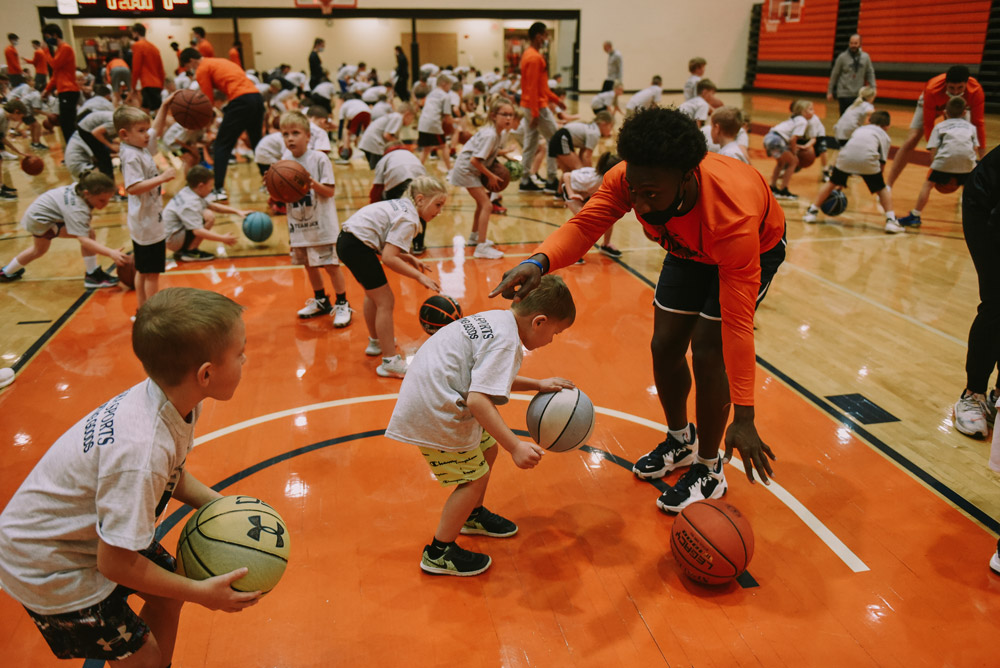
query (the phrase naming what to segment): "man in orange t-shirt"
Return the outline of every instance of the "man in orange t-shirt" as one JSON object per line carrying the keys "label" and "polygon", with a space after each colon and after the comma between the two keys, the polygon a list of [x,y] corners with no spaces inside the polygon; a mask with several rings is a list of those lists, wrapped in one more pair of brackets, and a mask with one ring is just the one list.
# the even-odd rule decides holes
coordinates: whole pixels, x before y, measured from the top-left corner
{"label": "man in orange t-shirt", "polygon": [[888,186],[892,186],[909,160],[911,154],[919,142],[922,134],[925,140],[929,139],[935,123],[944,116],[945,107],[951,97],[961,97],[965,99],[970,116],[969,120],[977,129],[979,144],[977,151],[980,159],[985,155],[986,143],[984,118],[985,102],[985,94],[981,85],[975,78],[971,77],[969,68],[963,65],[956,65],[949,68],[946,73],[936,76],[929,80],[918,101],[907,138],[896,153],[886,180]]}
{"label": "man in orange t-shirt", "polygon": [[20,38],[14,33],[8,33],[9,46],[5,48],[5,57],[7,68],[7,74],[12,88],[24,82],[22,63],[16,47]]}
{"label": "man in orange t-shirt", "polygon": [[36,90],[42,90],[46,86],[48,78],[49,53],[43,48],[40,41],[36,40],[32,40],[32,46],[34,50],[32,59],[25,59],[25,62],[31,63],[35,71],[35,86]]}
{"label": "man in orange t-shirt", "polygon": [[[754,469],[766,484],[774,455],[758,434],[754,423],[755,356],[753,316],[785,254],[785,218],[765,179],[755,168],[724,156],[707,154],[703,135],[693,121],[674,109],[655,108],[641,111],[626,121],[620,132],[617,149],[624,161],[605,174],[601,187],[578,214],[550,235],[531,257],[504,274],[502,282],[489,293],[519,300],[537,286],[543,273],[575,263],[623,216],[633,210],[647,237],[668,250],[655,291],[652,349],[654,382],[668,423],[667,439],[637,461],[632,471],[642,479],[656,479],[681,466],[691,468],[656,501],[659,508],[673,513],[698,500],[723,497],[728,487],[722,466],[738,448],[751,483]],[[697,427],[688,422],[687,399],[691,389],[691,375],[685,355],[690,345],[692,351]],[[732,424],[726,429],[730,403],[734,404]],[[725,457],[719,458],[719,446],[725,434]]]}
{"label": "man in orange t-shirt", "polygon": [[232,46],[228,53],[228,58],[230,61],[243,68],[241,53],[241,49],[242,45],[240,41],[235,41]]}
{"label": "man in orange t-shirt", "polygon": [[57,91],[59,110],[59,124],[63,134],[64,142],[68,143],[77,126],[76,121],[77,105],[81,95],[80,86],[77,82],[76,56],[71,46],[63,40],[62,28],[55,24],[46,24],[42,30],[43,40],[51,47],[55,47],[55,53],[48,59],[52,70],[52,77],[43,92],[43,96],[47,96],[53,88]]}
{"label": "man in orange t-shirt", "polygon": [[[519,192],[535,192],[543,190],[531,180],[531,170],[533,161],[539,146],[539,136],[546,138],[546,145],[557,129],[555,118],[548,106],[553,103],[564,109],[558,97],[549,90],[547,64],[540,52],[548,38],[547,28],[544,23],[536,22],[529,27],[530,46],[525,49],[520,62],[521,74],[521,97],[520,104],[523,114],[522,122],[527,124],[522,156],[522,164],[523,174],[519,188]],[[544,191],[555,193],[558,186],[556,157],[549,156],[547,160],[547,179]]]}
{"label": "man in orange t-shirt", "polygon": [[192,30],[192,42],[194,46],[204,58],[210,58],[215,57],[214,49],[210,42],[206,39],[206,31],[201,27],[194,27]]}
{"label": "man in orange t-shirt", "polygon": [[141,85],[141,107],[148,112],[155,112],[162,104],[162,92],[165,82],[165,71],[161,55],[157,47],[146,39],[146,28],[142,23],[137,23],[132,26],[131,31],[133,40],[132,51],[132,90],[139,90]]}
{"label": "man in orange t-shirt", "polygon": [[203,58],[197,49],[189,48],[180,53],[180,66],[190,71],[209,100],[214,100],[215,89],[224,93],[228,101],[223,110],[223,117],[213,146],[215,188],[213,192],[216,201],[228,199],[224,186],[229,160],[241,134],[246,131],[251,150],[261,139],[264,114],[263,97],[242,68],[227,59],[217,58]]}

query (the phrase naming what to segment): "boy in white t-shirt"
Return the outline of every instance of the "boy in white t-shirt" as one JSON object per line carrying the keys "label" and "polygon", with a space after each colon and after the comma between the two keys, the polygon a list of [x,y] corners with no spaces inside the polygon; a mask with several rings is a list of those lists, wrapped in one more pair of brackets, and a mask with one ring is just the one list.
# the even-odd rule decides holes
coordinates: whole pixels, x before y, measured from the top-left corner
{"label": "boy in white t-shirt", "polygon": [[706,78],[701,78],[696,85],[696,95],[682,103],[677,110],[683,113],[696,122],[699,128],[704,126],[710,117],[712,108],[709,99],[714,98],[714,93],[717,89],[716,85],[710,80]]}
{"label": "boy in white t-shirt", "polygon": [[742,111],[737,107],[725,106],[716,110],[711,117],[711,125],[704,129],[709,130],[708,145],[709,150],[738,160],[747,164],[751,164],[746,151],[738,141],[739,133],[743,132],[744,118]]}
{"label": "boy in white t-shirt", "polygon": [[159,275],[165,271],[166,235],[162,217],[162,185],[176,178],[176,171],[170,167],[161,174],[153,158],[158,151],[158,138],[162,136],[173,94],[161,105],[151,129],[149,116],[138,107],[120,106],[114,113],[114,124],[120,140],[119,155],[125,190],[128,195],[128,211],[127,224],[132,241],[136,273],[135,282],[137,305],[141,307],[159,288]]}
{"label": "boy in white t-shirt", "polygon": [[[575,215],[581,211],[583,206],[599,188],[603,180],[604,175],[613,167],[621,161],[620,157],[611,152],[604,152],[598,160],[596,168],[584,167],[562,174],[561,193],[568,209]],[[613,225],[607,230],[598,246],[599,250],[606,255],[613,258],[621,257],[622,252],[611,244]]]}
{"label": "boy in white t-shirt", "polygon": [[517,375],[521,365],[524,348],[531,351],[546,345],[574,322],[576,311],[570,291],[559,276],[544,275],[538,288],[507,310],[490,310],[465,317],[440,329],[418,350],[405,377],[385,436],[417,447],[441,485],[455,489],[446,501],[432,541],[424,548],[419,568],[434,575],[472,576],[486,571],[492,563],[488,555],[463,549],[455,541],[460,533],[502,538],[514,536],[518,530],[517,524],[486,509],[483,502],[497,455],[497,444],[509,452],[517,468],[535,468],[546,452],[535,443],[522,440],[506,424],[495,406],[507,403],[512,390],[552,392],[573,387],[573,382],[561,378],[533,379]]}
{"label": "boy in white t-shirt", "polygon": [[[281,159],[296,161],[309,172],[311,183],[310,191],[300,201],[287,203],[287,216],[290,240],[290,253],[293,264],[304,265],[315,296],[308,299],[304,308],[298,311],[299,318],[306,319],[333,313],[334,327],[345,327],[351,322],[351,309],[346,298],[346,283],[336,251],[336,243],[339,232],[339,222],[334,199],[335,185],[333,169],[329,159],[325,154],[307,149],[310,136],[310,122],[301,112],[292,111],[281,114],[280,129],[286,148]],[[327,273],[334,288],[335,303],[331,304],[325,290],[321,269]]]}
{"label": "boy in white t-shirt", "polygon": [[613,85],[612,90],[602,92],[595,95],[591,102],[591,107],[595,115],[603,111],[609,112],[613,115],[623,113],[618,104],[618,97],[624,93],[624,85],[620,82],[616,81]]}
{"label": "boy in white t-shirt", "polygon": [[907,216],[900,218],[899,223],[904,226],[917,227],[922,225],[921,216],[922,210],[926,205],[932,188],[937,188],[940,192],[949,193],[963,186],[969,175],[977,165],[979,143],[976,127],[965,119],[967,105],[963,97],[952,97],[946,105],[945,111],[946,119],[935,126],[927,143],[927,148],[932,156],[930,170],[918,196],[916,205]]}
{"label": "boy in white t-shirt", "polygon": [[652,78],[651,86],[639,91],[631,97],[629,101],[626,105],[626,112],[635,112],[644,108],[652,108],[657,106],[662,95],[662,79],[658,74]]}
{"label": "boy in white t-shirt", "polygon": [[[812,116],[812,103],[806,100],[796,100],[792,105],[790,118],[773,126],[763,140],[764,147],[769,156],[776,159],[776,164],[771,177],[771,189],[777,199],[794,200],[799,197],[790,192],[788,187],[791,176],[798,165],[797,153],[799,141],[804,138],[808,124],[808,118]],[[781,179],[781,188],[777,185]]]}
{"label": "boy in white t-shirt", "polygon": [[250,211],[236,209],[218,202],[209,202],[206,198],[211,194],[214,184],[214,175],[212,170],[197,164],[186,173],[186,187],[177,192],[164,209],[163,216],[167,235],[166,242],[167,250],[174,252],[174,260],[186,262],[207,261],[215,259],[215,255],[198,249],[203,240],[213,240],[231,246],[236,243],[237,237],[230,233],[220,233],[212,231],[215,221],[214,212],[238,215],[242,218],[248,216]]}
{"label": "boy in white t-shirt", "polygon": [[443,74],[437,78],[437,85],[426,97],[418,122],[418,139],[417,144],[421,149],[420,160],[425,164],[432,150],[436,149],[439,157],[446,170],[451,170],[450,151],[446,146],[445,117],[451,122],[452,112],[451,99],[449,93],[455,79],[449,75]]}
{"label": "boy in white t-shirt", "polygon": [[358,147],[364,152],[370,167],[373,171],[378,162],[385,153],[386,146],[399,140],[399,136],[402,128],[410,126],[414,119],[414,112],[412,106],[408,103],[401,103],[398,111],[392,112],[373,121],[365,131],[358,143]]}
{"label": "boy in white t-shirt", "polygon": [[[210,609],[235,612],[257,603],[262,592],[238,592],[230,585],[248,573],[245,567],[198,582],[175,572],[178,563],[155,538],[156,520],[172,497],[195,508],[222,497],[187,471],[185,463],[193,446],[193,432],[204,399],[229,400],[241,379],[246,339],[240,305],[217,293],[189,288],[171,288],[153,296],[138,310],[132,332],[132,347],[149,377],[105,402],[70,428],[46,451],[0,514],[0,583],[7,594],[23,605],[57,658],[114,661],[128,657],[130,665],[169,666],[183,604],[196,601]],[[138,615],[129,605],[129,596],[137,593],[146,601]]]}
{"label": "boy in white t-shirt", "polygon": [[689,62],[689,72],[691,76],[687,79],[683,87],[683,93],[685,101],[692,99],[698,95],[696,88],[698,83],[704,76],[707,63],[706,59],[701,57],[694,57]]}
{"label": "boy in white t-shirt", "polygon": [[897,221],[893,209],[891,191],[884,181],[883,171],[890,147],[890,139],[885,129],[890,126],[890,114],[885,111],[876,111],[870,115],[869,123],[856,129],[852,134],[850,140],[841,149],[830,180],[821,187],[814,202],[810,205],[803,217],[804,223],[815,223],[821,205],[835,188],[840,189],[845,188],[849,175],[861,175],[870,192],[877,195],[885,213],[886,222],[884,227],[885,233],[892,234],[903,232],[905,228]]}
{"label": "boy in white t-shirt", "polygon": [[341,141],[340,148],[341,155],[336,159],[337,164],[348,164],[353,138],[361,136],[371,122],[371,111],[367,104],[356,98],[344,100],[339,112],[339,137]]}

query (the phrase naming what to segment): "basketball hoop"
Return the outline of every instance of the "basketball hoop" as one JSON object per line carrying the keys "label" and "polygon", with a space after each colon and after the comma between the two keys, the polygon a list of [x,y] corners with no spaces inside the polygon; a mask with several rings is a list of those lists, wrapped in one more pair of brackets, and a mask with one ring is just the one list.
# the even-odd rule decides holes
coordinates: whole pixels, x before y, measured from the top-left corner
{"label": "basketball hoop", "polygon": [[781,22],[780,20],[765,20],[765,28],[766,32],[777,32],[779,26]]}
{"label": "basketball hoop", "polygon": [[320,8],[322,15],[327,16],[332,14],[333,9],[357,9],[357,0],[295,0],[294,5],[299,8],[314,8],[318,6]]}
{"label": "basketball hoop", "polygon": [[329,15],[332,13],[333,5],[333,0],[319,0],[320,4],[321,12],[324,15]]}

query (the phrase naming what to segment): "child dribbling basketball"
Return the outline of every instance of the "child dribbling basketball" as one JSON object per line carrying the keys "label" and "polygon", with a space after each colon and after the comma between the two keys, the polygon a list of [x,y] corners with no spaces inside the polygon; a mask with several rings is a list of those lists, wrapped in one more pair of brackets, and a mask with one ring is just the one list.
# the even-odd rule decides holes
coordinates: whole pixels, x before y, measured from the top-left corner
{"label": "child dribbling basketball", "polygon": [[[247,573],[246,567],[198,582],[175,573],[176,561],[155,539],[156,520],[172,496],[196,508],[221,496],[188,473],[184,465],[193,444],[193,431],[204,399],[230,400],[240,382],[246,341],[241,306],[217,293],[189,288],[171,288],[154,295],[138,310],[132,334],[132,347],[149,377],[110,399],[74,425],[49,448],[0,514],[0,581],[6,593],[23,605],[58,659],[82,658],[109,661],[130,658],[131,665],[166,666],[171,662],[181,608],[188,600],[212,609],[234,612],[257,603],[261,592],[237,592],[229,586]],[[135,592],[146,602],[136,615],[127,599]]]}
{"label": "child dribbling basketball", "polygon": [[[286,148],[281,159],[293,160],[303,166],[310,175],[310,190],[300,201],[287,203],[287,215],[290,239],[290,252],[293,264],[304,265],[314,296],[308,299],[304,308],[298,311],[298,317],[305,320],[334,312],[333,325],[338,328],[347,326],[351,320],[351,310],[346,298],[346,284],[337,254],[336,245],[339,229],[337,212],[333,198],[335,190],[334,173],[328,156],[320,152],[308,149],[311,134],[310,123],[307,117],[297,110],[283,113],[280,119],[280,130]],[[332,305],[325,291],[321,268],[330,277],[336,297]]]}
{"label": "child dribbling basketball", "polygon": [[364,315],[370,338],[364,354],[371,356],[382,356],[382,363],[375,369],[378,376],[402,378],[407,371],[406,362],[396,351],[393,318],[394,296],[382,265],[402,275],[415,280],[434,292],[440,291],[439,283],[425,275],[429,268],[409,253],[414,237],[423,232],[423,226],[439,214],[446,200],[447,192],[445,186],[433,177],[421,176],[412,180],[403,198],[370,204],[360,209],[345,222],[337,241],[337,254],[365,290]]}
{"label": "child dribbling basketball", "polygon": [[576,312],[572,295],[560,277],[547,275],[530,295],[505,310],[491,310],[468,316],[439,329],[418,351],[402,386],[385,436],[417,446],[441,485],[454,488],[445,505],[432,541],[424,549],[419,567],[428,574],[470,576],[484,572],[492,563],[488,555],[463,549],[455,541],[460,533],[503,538],[513,536],[518,530],[517,524],[486,509],[483,504],[492,469],[497,456],[496,444],[508,451],[517,467],[527,469],[536,467],[545,451],[534,443],[521,440],[505,423],[495,406],[508,402],[511,390],[552,391],[574,387],[572,382],[563,378],[532,379],[517,375],[523,356],[522,346],[530,351],[549,344],[553,338],[573,324]]}

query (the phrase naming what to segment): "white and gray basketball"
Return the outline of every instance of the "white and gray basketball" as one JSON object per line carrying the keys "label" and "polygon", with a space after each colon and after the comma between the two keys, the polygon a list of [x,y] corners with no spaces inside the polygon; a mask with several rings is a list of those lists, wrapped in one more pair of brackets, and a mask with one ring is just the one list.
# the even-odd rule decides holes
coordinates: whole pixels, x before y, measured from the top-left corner
{"label": "white and gray basketball", "polygon": [[587,395],[577,388],[552,392],[539,393],[530,401],[527,411],[527,428],[533,440],[546,450],[560,452],[574,450],[585,444],[591,435],[595,425],[595,412],[592,402]]}

